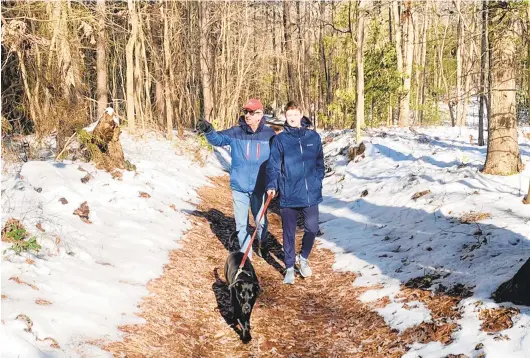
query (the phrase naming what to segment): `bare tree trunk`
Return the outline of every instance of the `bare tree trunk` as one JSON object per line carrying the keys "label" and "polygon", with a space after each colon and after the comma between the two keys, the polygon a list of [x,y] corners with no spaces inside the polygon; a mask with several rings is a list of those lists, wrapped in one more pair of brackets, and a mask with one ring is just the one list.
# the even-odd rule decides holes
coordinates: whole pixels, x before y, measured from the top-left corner
{"label": "bare tree trunk", "polygon": [[96,51],[97,61],[96,65],[97,79],[97,101],[98,105],[97,114],[97,118],[101,118],[107,106],[108,99],[107,80],[107,71],[106,48],[106,43],[107,39],[105,25],[105,0],[97,0],[96,10],[97,8],[99,30],[97,34],[97,47]]}
{"label": "bare tree trunk", "polygon": [[[401,79],[399,91],[402,91],[404,70],[403,72],[403,61],[402,38],[401,18],[400,13],[400,2],[397,0],[392,1],[392,7],[394,23],[395,33],[395,41],[397,61],[397,71]],[[398,94],[398,100],[397,98],[398,108],[397,108],[399,121],[401,124],[401,113],[402,94]]]}
{"label": "bare tree trunk", "polygon": [[164,51],[164,69],[163,73],[164,85],[165,110],[166,116],[166,136],[170,141],[173,137],[173,117],[172,92],[171,85],[172,87],[172,82],[170,78],[170,74],[172,62],[169,44],[169,31],[168,16],[167,12],[168,2],[164,2],[160,8],[161,13],[163,21],[164,33],[163,43]]}
{"label": "bare tree trunk", "polygon": [[527,5],[527,32],[526,36],[527,44],[527,65],[528,63],[527,70],[527,105],[529,113],[528,118],[527,118],[530,124],[530,2],[528,2]]}
{"label": "bare tree trunk", "polygon": [[208,62],[210,59],[210,51],[209,47],[210,45],[208,39],[208,6],[207,1],[201,0],[199,4],[199,16],[200,38],[200,67],[202,83],[203,106],[204,110],[204,118],[208,121],[213,120],[213,95],[210,64]]}
{"label": "bare tree trunk", "polygon": [[405,39],[406,47],[405,70],[405,74],[403,84],[403,91],[404,95],[401,99],[400,109],[399,124],[401,126],[409,126],[410,110],[410,97],[411,87],[412,67],[414,48],[414,32],[412,14],[412,1],[405,1],[405,10],[403,16],[405,18],[406,30],[407,30]]}
{"label": "bare tree trunk", "polygon": [[492,75],[491,82],[491,113],[488,125],[488,138],[487,155],[484,170],[486,174],[503,175],[510,175],[518,173],[523,169],[519,152],[517,127],[516,108],[516,49],[515,44],[517,35],[514,30],[514,15],[498,9],[490,10],[490,24],[495,22],[496,26],[495,32],[490,28],[490,43],[492,47],[491,68]]}
{"label": "bare tree trunk", "polygon": [[419,118],[419,125],[423,124],[424,116],[425,95],[426,79],[426,61],[427,39],[427,29],[429,26],[430,13],[429,15],[430,8],[430,4],[429,0],[426,1],[425,8],[425,16],[423,29],[422,36],[422,48],[420,64],[421,72],[421,79],[419,95],[419,102],[420,104],[418,120]]}
{"label": "bare tree trunk", "polygon": [[293,65],[293,53],[291,33],[290,6],[290,2],[287,0],[283,0],[283,17],[284,39],[286,52],[287,64],[288,89],[288,98],[298,101],[296,94],[295,75]]}
{"label": "bare tree trunk", "polygon": [[357,68],[356,79],[356,142],[358,146],[361,141],[361,126],[364,125],[364,115],[365,117],[364,108],[364,55],[363,57],[365,31],[364,27],[365,19],[365,15],[363,5],[363,1],[359,0],[357,4],[358,19],[357,20],[357,52],[356,57],[357,63],[356,70]]}
{"label": "bare tree trunk", "polygon": [[481,59],[480,82],[480,88],[479,111],[479,126],[478,141],[478,145],[481,146],[485,145],[484,138],[484,111],[486,104],[486,89],[485,82],[487,58],[488,54],[487,47],[487,27],[488,19],[487,4],[487,0],[482,0],[482,12],[481,45]]}
{"label": "bare tree trunk", "polygon": [[137,22],[135,5],[133,0],[128,0],[129,20],[131,31],[126,47],[126,64],[127,68],[126,81],[126,93],[127,113],[127,117],[129,128],[132,132],[136,129],[134,95],[134,50],[137,34]]}
{"label": "bare tree trunk", "polygon": [[456,0],[456,8],[458,20],[457,21],[457,38],[456,57],[457,67],[456,96],[456,122],[457,126],[462,126],[464,125],[462,116],[463,112],[463,104],[462,81],[462,62],[463,40],[463,30],[461,10],[461,0]]}
{"label": "bare tree trunk", "polygon": [[305,109],[309,111],[310,117],[314,115],[314,104],[311,100],[311,61],[313,45],[311,33],[308,28],[311,23],[312,19],[311,14],[311,3],[306,1],[304,10],[305,16],[305,26],[306,24],[304,47],[304,74],[303,72],[304,80],[304,95],[305,97],[304,102],[308,108]]}

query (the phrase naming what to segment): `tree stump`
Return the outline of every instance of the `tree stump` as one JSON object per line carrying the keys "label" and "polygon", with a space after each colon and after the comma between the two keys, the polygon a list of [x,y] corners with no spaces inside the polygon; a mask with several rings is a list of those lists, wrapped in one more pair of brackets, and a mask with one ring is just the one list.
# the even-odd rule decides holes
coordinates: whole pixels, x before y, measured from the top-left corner
{"label": "tree stump", "polygon": [[515,304],[530,306],[530,258],[509,281],[507,281],[500,285],[493,295],[494,300],[497,302],[511,302]]}
{"label": "tree stump", "polygon": [[114,116],[112,108],[107,108],[102,118],[100,119],[92,132],[88,129],[81,130],[78,134],[78,140],[81,145],[86,160],[94,162],[95,166],[99,169],[104,169],[110,172],[115,169],[128,169],[124,156],[123,151],[119,137],[121,133],[118,123]]}
{"label": "tree stump", "polygon": [[362,142],[358,145],[360,146],[350,147],[348,150],[348,157],[350,161],[354,160],[356,157],[364,154],[366,148],[364,142]]}

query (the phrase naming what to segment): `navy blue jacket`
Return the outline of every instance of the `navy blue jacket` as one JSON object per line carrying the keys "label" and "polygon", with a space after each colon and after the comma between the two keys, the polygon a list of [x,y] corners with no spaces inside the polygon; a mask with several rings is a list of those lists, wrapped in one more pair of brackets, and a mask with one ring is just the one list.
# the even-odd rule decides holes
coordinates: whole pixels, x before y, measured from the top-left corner
{"label": "navy blue jacket", "polygon": [[243,116],[239,117],[239,126],[235,126],[226,130],[220,131],[212,130],[205,135],[209,143],[215,146],[230,146],[231,152],[230,186],[234,190],[247,193],[254,192],[263,193],[265,190],[265,171],[270,152],[270,140],[275,134],[271,128],[265,125],[265,118],[263,118],[255,132],[247,125]]}
{"label": "navy blue jacket", "polygon": [[310,122],[307,118],[303,116],[301,128],[292,128],[285,121],[284,130],[274,138],[271,149],[271,155],[267,167],[267,190],[274,189],[279,192],[281,207],[306,207],[316,205],[322,201],[322,182],[325,174],[322,143],[319,135],[316,131],[308,129]]}

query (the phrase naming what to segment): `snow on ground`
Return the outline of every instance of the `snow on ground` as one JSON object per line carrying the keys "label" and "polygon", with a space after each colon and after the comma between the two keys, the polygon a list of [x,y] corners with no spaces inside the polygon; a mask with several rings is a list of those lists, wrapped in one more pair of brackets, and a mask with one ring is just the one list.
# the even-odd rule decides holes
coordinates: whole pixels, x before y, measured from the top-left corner
{"label": "snow on ground", "polygon": [[[19,174],[11,173],[2,175],[2,227],[10,217],[20,219],[32,236],[36,236],[43,249],[36,256],[25,252],[20,256],[7,249],[11,245],[2,241],[2,336],[1,349],[2,357],[84,356],[104,356],[109,354],[87,343],[91,340],[102,339],[116,340],[121,338],[117,326],[142,322],[135,314],[142,297],[149,295],[146,286],[148,281],[161,275],[169,250],[178,248],[178,240],[189,226],[184,210],[193,209],[196,198],[195,188],[207,184],[206,176],[222,174],[217,161],[211,161],[203,168],[183,154],[177,156],[175,144],[150,135],[143,139],[134,140],[124,132],[121,137],[126,158],[136,165],[138,171],[124,171],[122,181],[113,179],[109,173],[96,169],[92,164],[48,161],[31,161],[24,164]],[[74,212],[84,201],[88,203],[90,224],[83,222]],[[85,184],[80,181],[88,172],[93,178]],[[149,193],[150,198],[140,197],[139,192]],[[40,223],[45,232],[40,232],[35,226]],[[50,347],[55,341],[61,349]],[[35,287],[19,283],[12,277]],[[65,198],[68,203],[62,204],[60,198]]]}
{"label": "snow on ground", "polygon": [[[401,331],[409,327],[431,319],[428,309],[421,304],[407,310],[395,296],[407,280],[429,274],[442,275],[435,283],[450,286],[460,283],[472,288],[473,296],[461,302],[462,318],[458,323],[462,328],[454,334],[454,343],[444,347],[439,343],[416,344],[406,357],[443,357],[449,354],[463,353],[473,358],[479,352],[474,350],[478,343],[483,343],[486,357],[530,357],[530,308],[521,307],[521,313],[515,317],[514,327],[501,332],[511,340],[495,340],[493,336],[481,331],[478,316],[479,308],[499,307],[490,298],[493,291],[503,282],[509,279],[530,256],[530,205],[522,205],[522,198],[527,193],[530,176],[530,164],[522,174],[505,177],[486,175],[479,172],[485,160],[486,148],[476,146],[477,130],[469,128],[431,127],[417,128],[415,133],[408,129],[393,128],[372,130],[364,139],[366,146],[365,158],[357,162],[348,162],[344,148],[353,143],[354,132],[328,132],[322,134],[323,139],[334,138],[324,147],[327,165],[333,170],[324,181],[324,200],[320,208],[321,229],[324,234],[320,239],[320,244],[336,253],[335,269],[352,271],[360,274],[353,285],[366,286],[382,284],[384,288],[368,290],[360,299],[367,302],[388,296],[391,303],[377,311],[390,326]],[[472,224],[462,224],[458,218],[471,211],[489,213],[491,217]],[[530,143],[520,129],[520,150],[524,163],[530,159]],[[428,194],[412,200],[413,194],[430,189]],[[470,135],[475,139],[470,145]]]}
{"label": "snow on ground", "polygon": [[[348,162],[344,149],[354,141],[352,131],[324,132],[326,163],[332,170],[324,181],[324,201],[320,207],[322,236],[318,243],[335,253],[334,269],[352,271],[360,275],[353,284],[359,286],[382,285],[381,289],[370,289],[360,297],[365,303],[389,296],[390,304],[376,310],[390,326],[402,332],[408,328],[432,320],[429,309],[419,301],[405,302],[397,297],[402,283],[419,276],[440,274],[433,287],[463,284],[472,289],[473,295],[460,303],[460,329],[453,334],[454,341],[446,347],[437,342],[413,345],[405,357],[438,357],[463,353],[473,358],[484,352],[488,357],[530,357],[530,308],[521,307],[512,327],[501,332],[509,341],[481,331],[478,315],[481,309],[499,307],[489,298],[498,285],[510,278],[530,255],[530,206],[521,203],[530,179],[530,167],[520,174],[508,177],[484,175],[480,171],[485,159],[486,149],[469,143],[471,134],[476,142],[476,128],[431,127],[416,129],[417,133],[397,128],[371,130],[364,138],[367,147],[364,158],[357,162]],[[43,247],[39,255],[15,255],[7,251],[3,256],[2,279],[2,352],[4,357],[73,356],[100,356],[106,354],[87,342],[93,339],[119,339],[118,326],[142,321],[134,315],[142,297],[148,294],[145,283],[161,274],[169,250],[178,248],[178,240],[187,226],[184,210],[191,209],[196,198],[194,189],[207,183],[206,176],[219,174],[229,167],[230,158],[225,150],[216,150],[209,163],[201,168],[168,142],[151,137],[136,141],[123,133],[122,140],[126,157],[138,168],[137,172],[124,172],[122,181],[113,180],[110,174],[95,169],[92,165],[49,160],[25,163],[18,176],[7,174],[2,177],[2,226],[9,217],[19,218]],[[470,211],[489,213],[491,217],[472,224],[462,224],[459,218]],[[85,200],[90,208],[89,225],[72,213]],[[530,158],[530,142],[521,134],[519,142],[524,163]],[[87,172],[94,177],[85,185],[80,180]],[[414,200],[413,194],[426,190],[431,192]],[[38,305],[37,300],[50,301],[51,305]],[[139,197],[140,192],[147,192],[151,198]],[[16,278],[37,288],[17,282],[9,278]],[[46,232],[35,229],[39,222]],[[58,201],[62,197],[69,202],[64,205]],[[60,350],[50,346],[56,340]],[[483,349],[475,350],[478,343],[484,344]],[[10,246],[2,242],[2,251]]]}

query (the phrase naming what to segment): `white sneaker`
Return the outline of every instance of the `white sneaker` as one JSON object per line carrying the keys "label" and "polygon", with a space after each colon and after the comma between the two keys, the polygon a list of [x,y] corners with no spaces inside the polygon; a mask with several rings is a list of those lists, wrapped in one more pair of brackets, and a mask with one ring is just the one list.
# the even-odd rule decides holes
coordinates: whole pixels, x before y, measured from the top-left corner
{"label": "white sneaker", "polygon": [[292,267],[287,269],[285,275],[283,283],[286,284],[294,284],[295,280],[295,272],[294,267]]}
{"label": "white sneaker", "polygon": [[296,257],[296,265],[298,266],[299,270],[301,276],[305,278],[309,277],[312,275],[312,271],[308,263],[308,260],[303,258],[299,253]]}

